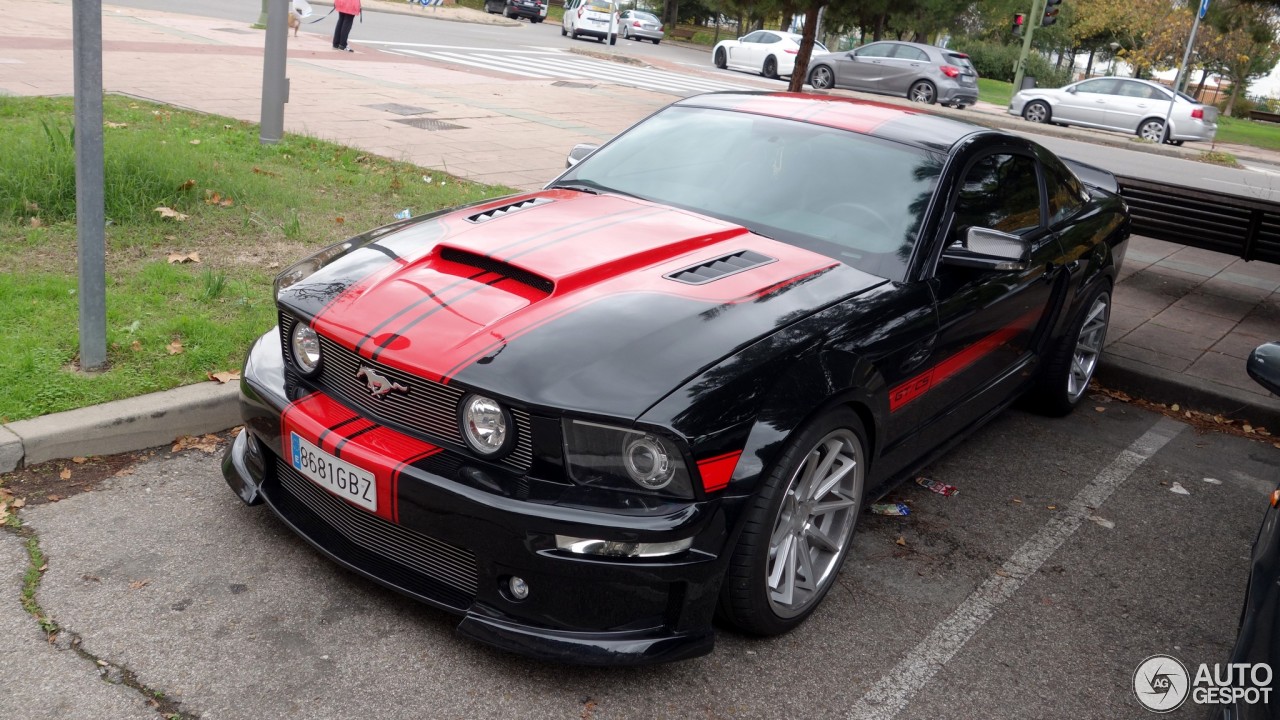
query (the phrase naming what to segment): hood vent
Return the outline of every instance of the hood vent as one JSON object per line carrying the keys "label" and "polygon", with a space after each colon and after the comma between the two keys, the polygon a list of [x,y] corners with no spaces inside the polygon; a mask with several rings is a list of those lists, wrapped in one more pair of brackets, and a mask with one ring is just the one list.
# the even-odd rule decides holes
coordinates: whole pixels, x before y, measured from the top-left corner
{"label": "hood vent", "polygon": [[502,206],[469,216],[465,220],[474,223],[482,223],[502,217],[515,212],[551,202],[550,198],[539,197],[528,199]]}
{"label": "hood vent", "polygon": [[440,250],[440,258],[446,261],[469,266],[504,276],[538,290],[549,295],[554,289],[554,283],[548,279],[526,270],[494,258],[453,248],[445,247]]}
{"label": "hood vent", "polygon": [[748,250],[743,250],[704,262],[667,274],[666,278],[687,284],[700,285],[776,261],[776,259]]}

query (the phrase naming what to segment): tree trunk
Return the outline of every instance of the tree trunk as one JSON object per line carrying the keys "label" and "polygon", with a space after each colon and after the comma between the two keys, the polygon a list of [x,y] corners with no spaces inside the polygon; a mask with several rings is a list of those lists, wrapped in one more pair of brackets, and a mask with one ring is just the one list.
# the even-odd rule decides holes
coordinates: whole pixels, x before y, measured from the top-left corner
{"label": "tree trunk", "polygon": [[1232,84],[1231,93],[1222,114],[1228,117],[1231,116],[1233,109],[1241,87],[1241,84],[1232,79]]}
{"label": "tree trunk", "polygon": [[664,0],[663,23],[674,30],[678,22],[679,4],[679,0]]}
{"label": "tree trunk", "polygon": [[1207,67],[1202,69],[1202,76],[1197,88],[1196,95],[1197,99],[1203,98],[1204,89],[1209,72]]}
{"label": "tree trunk", "polygon": [[1090,51],[1085,72],[1085,77],[1087,78],[1091,75],[1092,71],[1092,67],[1094,62],[1096,50],[1091,48]]}
{"label": "tree trunk", "polygon": [[795,62],[795,66],[790,79],[789,92],[801,92],[806,79],[808,66],[814,44],[820,6],[816,3],[811,3],[805,13],[801,44]]}
{"label": "tree trunk", "polygon": [[875,27],[873,31],[873,41],[879,41],[882,39],[885,27],[887,23],[887,13],[882,13],[877,18]]}

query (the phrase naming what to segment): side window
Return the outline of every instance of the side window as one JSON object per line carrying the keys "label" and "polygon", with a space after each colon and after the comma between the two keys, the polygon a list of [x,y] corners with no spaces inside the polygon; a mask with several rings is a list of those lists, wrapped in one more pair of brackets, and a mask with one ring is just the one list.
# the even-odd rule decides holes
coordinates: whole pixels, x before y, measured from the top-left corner
{"label": "side window", "polygon": [[1050,227],[1074,215],[1084,206],[1087,194],[1080,182],[1071,172],[1064,167],[1055,167],[1046,163],[1045,167],[1050,219]]}
{"label": "side window", "polygon": [[892,54],[893,46],[888,43],[877,43],[864,46],[855,51],[855,56],[863,58],[873,58],[888,57]]}
{"label": "side window", "polygon": [[960,188],[955,206],[955,231],[961,235],[970,227],[983,227],[1018,235],[1041,225],[1040,194],[1035,160],[1028,156],[1009,154],[993,154],[979,159],[968,171]]}
{"label": "side window", "polygon": [[764,44],[772,44],[780,42],[781,38],[773,33],[764,33],[763,37],[758,41]]}
{"label": "side window", "polygon": [[1116,81],[1111,79],[1101,78],[1080,83],[1076,86],[1077,92],[1081,93],[1100,94],[1115,94],[1115,89]]}
{"label": "side window", "polygon": [[742,38],[741,42],[746,43],[756,43],[761,42],[765,33],[762,31],[755,31]]}
{"label": "side window", "polygon": [[928,55],[921,50],[917,48],[905,45],[897,45],[895,53],[896,58],[912,61],[928,61]]}

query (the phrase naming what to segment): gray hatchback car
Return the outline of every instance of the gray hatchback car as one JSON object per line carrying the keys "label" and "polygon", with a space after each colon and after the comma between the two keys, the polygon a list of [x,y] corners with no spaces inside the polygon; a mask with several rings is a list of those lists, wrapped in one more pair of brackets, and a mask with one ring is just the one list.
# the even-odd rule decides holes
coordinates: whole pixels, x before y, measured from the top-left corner
{"label": "gray hatchback car", "polygon": [[957,107],[974,104],[978,98],[977,73],[966,54],[921,43],[886,41],[871,43],[851,51],[818,55],[811,59],[807,82],[815,89],[839,88],[904,96],[914,101],[932,104],[936,102]]}

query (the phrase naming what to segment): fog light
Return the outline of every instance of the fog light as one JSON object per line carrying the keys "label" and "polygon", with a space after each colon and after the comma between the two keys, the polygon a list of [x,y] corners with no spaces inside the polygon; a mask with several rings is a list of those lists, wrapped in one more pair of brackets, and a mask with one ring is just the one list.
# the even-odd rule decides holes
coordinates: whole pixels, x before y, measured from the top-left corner
{"label": "fog light", "polygon": [[674,541],[655,543],[623,542],[593,539],[588,539],[557,535],[556,539],[557,549],[577,554],[610,557],[650,558],[672,555],[688,550],[692,544],[692,537]]}
{"label": "fog light", "polygon": [[526,582],[521,578],[517,576],[512,576],[508,582],[508,589],[513,598],[517,600],[522,600],[528,597],[529,592],[529,588]]}

